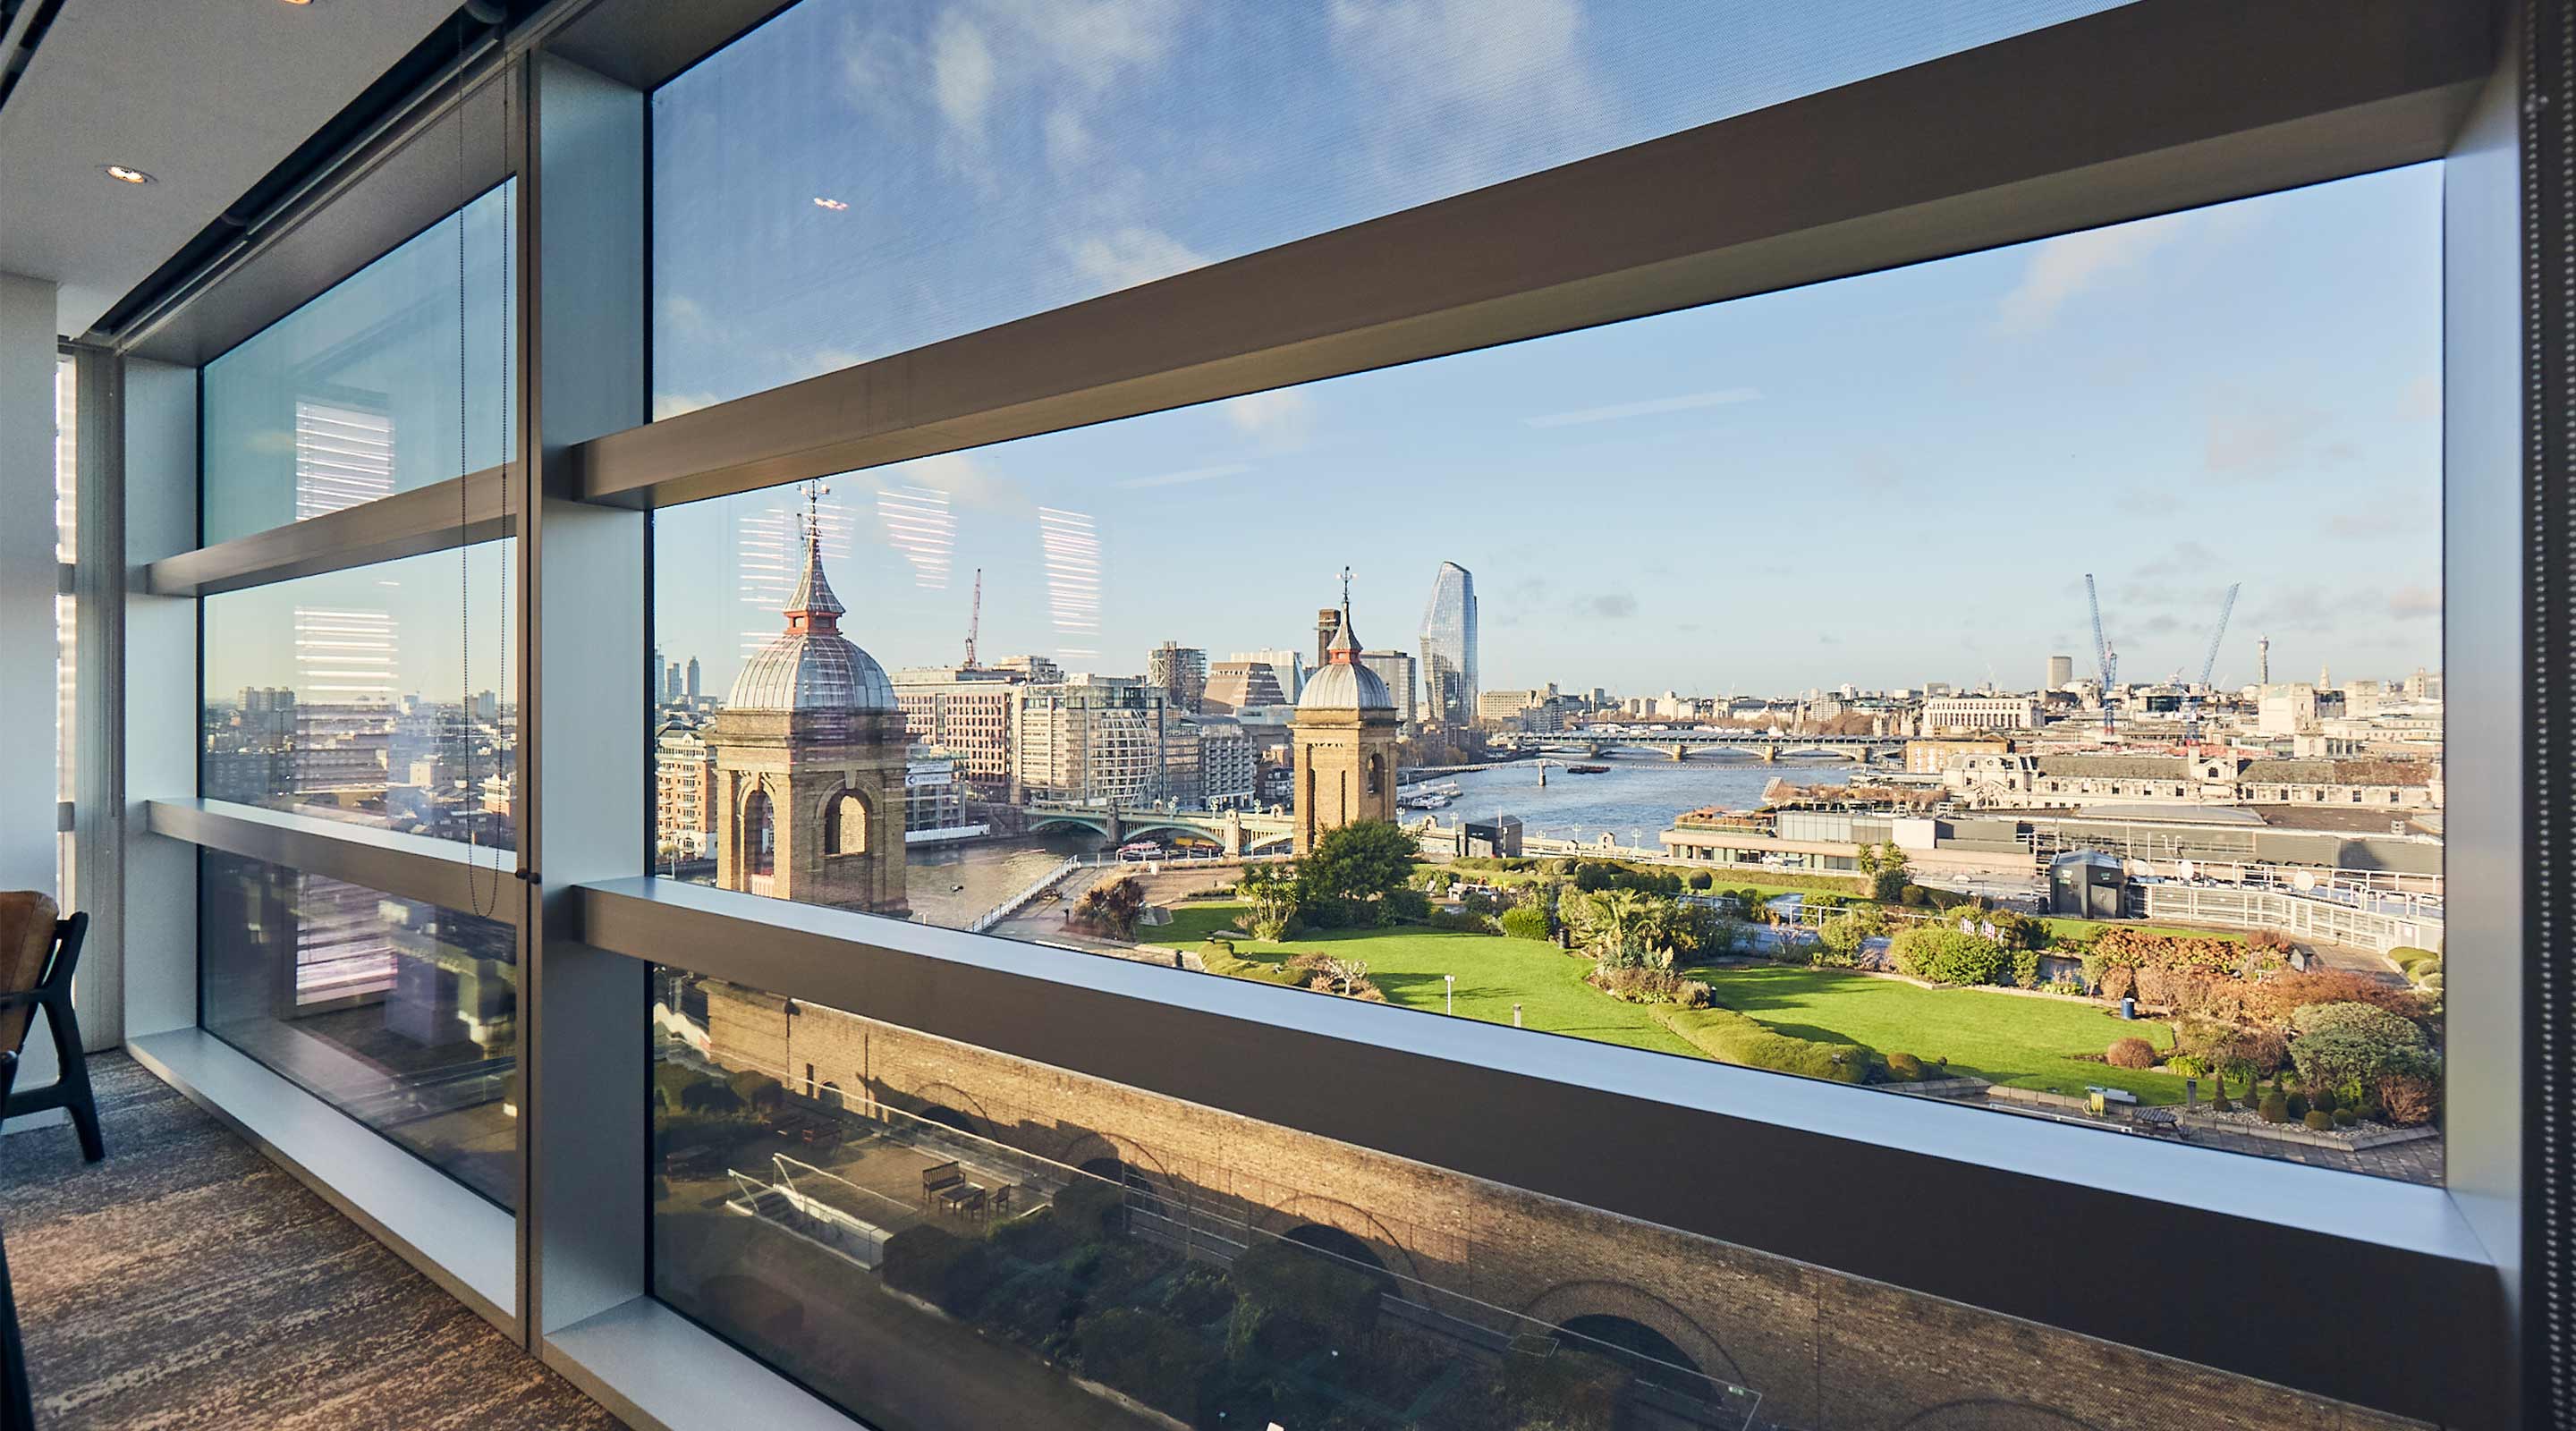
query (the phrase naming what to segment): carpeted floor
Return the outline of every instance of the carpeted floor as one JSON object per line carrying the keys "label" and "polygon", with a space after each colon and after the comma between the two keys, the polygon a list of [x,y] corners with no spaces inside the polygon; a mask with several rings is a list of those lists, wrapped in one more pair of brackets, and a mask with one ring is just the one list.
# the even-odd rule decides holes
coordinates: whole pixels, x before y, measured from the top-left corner
{"label": "carpeted floor", "polygon": [[109,1158],[84,1165],[68,1126],[0,1138],[0,1220],[27,1343],[41,1431],[222,1427],[307,1431],[348,1428],[472,1428],[476,1431],[614,1431],[618,1422],[201,1111],[121,1054],[91,1059]]}

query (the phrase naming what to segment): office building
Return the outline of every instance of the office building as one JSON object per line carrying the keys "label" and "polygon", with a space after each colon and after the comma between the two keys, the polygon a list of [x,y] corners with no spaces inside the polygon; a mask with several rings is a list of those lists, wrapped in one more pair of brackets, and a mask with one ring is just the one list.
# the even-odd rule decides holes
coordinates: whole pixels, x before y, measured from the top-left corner
{"label": "office building", "polygon": [[1478,716],[1478,606],[1472,573],[1455,562],[1444,562],[1438,569],[1421,625],[1419,649],[1426,721],[1439,724],[1466,725]]}
{"label": "office building", "polygon": [[1148,653],[1146,681],[1167,691],[1177,709],[1194,713],[1201,710],[1209,675],[1207,653],[1202,649],[1166,641]]}
{"label": "office building", "polygon": [[2074,681],[2074,661],[2071,656],[2053,655],[2048,658],[2046,680],[2043,687],[2044,691],[2059,691]]}
{"label": "office building", "polygon": [[1170,711],[1163,690],[1138,679],[1082,675],[1026,688],[1020,698],[1013,744],[1017,787],[1027,801],[1124,806],[1148,805],[1164,798],[1164,744]]}
{"label": "office building", "polygon": [[1011,799],[1012,757],[1019,694],[1025,683],[1016,671],[961,667],[902,668],[893,674],[892,683],[912,739],[938,747],[954,760],[957,777],[970,789],[986,799]]}

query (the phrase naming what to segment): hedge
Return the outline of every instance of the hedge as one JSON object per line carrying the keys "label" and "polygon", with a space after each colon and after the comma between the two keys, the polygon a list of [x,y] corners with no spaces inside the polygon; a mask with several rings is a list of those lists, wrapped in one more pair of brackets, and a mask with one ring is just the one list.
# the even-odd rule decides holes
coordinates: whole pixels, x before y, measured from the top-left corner
{"label": "hedge", "polygon": [[1899,971],[1937,983],[1956,985],[1982,985],[2002,982],[2009,965],[2006,951],[1999,943],[1953,928],[1929,925],[1912,927],[1898,934],[1891,943],[1890,956]]}
{"label": "hedge", "polygon": [[1201,1386],[1213,1357],[1199,1336],[1165,1317],[1129,1308],[1115,1308],[1088,1315],[1077,1325],[1074,1340],[1084,1374],[1121,1391],[1152,1407],[1193,1423],[1200,1415]]}
{"label": "hedge", "polygon": [[1245,959],[1210,948],[1202,948],[1201,957],[1204,968],[1210,974],[1276,983],[1292,983],[1292,979],[1280,965]]}
{"label": "hedge", "polygon": [[1228,1273],[1242,1297],[1278,1316],[1306,1323],[1322,1331],[1333,1343],[1346,1346],[1357,1342],[1374,1327],[1389,1279],[1341,1262],[1327,1254],[1283,1240],[1262,1240],[1234,1259]]}
{"label": "hedge", "polygon": [[1866,1083],[1882,1062],[1877,1054],[1866,1046],[1822,1043],[1781,1034],[1734,1010],[1715,1007],[1703,1009],[1655,1008],[1652,1017],[1679,1036],[1716,1060],[1739,1065],[1849,1083]]}
{"label": "hedge", "polygon": [[1500,931],[1505,937],[1546,942],[1551,936],[1548,913],[1535,903],[1524,903],[1504,911],[1499,918]]}

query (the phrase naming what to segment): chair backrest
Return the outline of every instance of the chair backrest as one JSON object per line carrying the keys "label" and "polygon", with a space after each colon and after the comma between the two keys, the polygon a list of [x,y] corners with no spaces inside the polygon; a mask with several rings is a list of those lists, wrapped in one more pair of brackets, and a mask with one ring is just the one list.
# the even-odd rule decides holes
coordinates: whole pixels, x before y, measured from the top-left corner
{"label": "chair backrest", "polygon": [[[46,975],[57,943],[58,910],[51,896],[35,891],[0,891],[0,993],[32,992]],[[23,1004],[0,1011],[0,1051],[15,1053],[21,1049],[33,1014],[32,1006]]]}

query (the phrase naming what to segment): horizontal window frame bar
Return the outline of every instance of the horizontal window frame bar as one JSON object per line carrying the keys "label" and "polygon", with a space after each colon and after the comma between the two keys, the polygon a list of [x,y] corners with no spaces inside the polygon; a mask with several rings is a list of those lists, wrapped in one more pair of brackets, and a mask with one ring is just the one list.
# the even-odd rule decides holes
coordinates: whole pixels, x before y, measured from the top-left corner
{"label": "horizontal window frame bar", "polygon": [[[147,805],[150,832],[194,845],[347,882],[517,928],[524,904],[518,853],[452,842],[218,800],[155,800]],[[496,876],[490,860],[500,854],[499,898],[492,897]],[[478,905],[490,901],[488,914]]]}
{"label": "horizontal window frame bar", "polygon": [[[2350,1402],[2470,1426],[2502,1381],[2503,1298],[2496,1269],[2445,1191],[1949,1104],[1063,951],[873,916],[641,876],[576,887],[583,940],[594,946],[1729,1243]],[[1968,1238],[1932,1236],[1883,1212],[1888,1187],[1933,1207],[2009,1207],[2029,1245],[2082,1247],[2096,1273],[2077,1287],[2054,1259],[2002,1256]],[[2332,1339],[2245,1338],[2239,1329],[2361,1301],[2446,1308],[2437,1327],[2397,1318]],[[2230,1250],[2260,1238],[2273,1274],[2249,1286]],[[1764,1167],[1795,1170],[1796,1199],[1777,1198],[1778,1180],[1743,1174]],[[2089,1288],[2155,1285],[2156,1298],[2103,1297]],[[1584,1128],[1580,1150],[1531,1130]],[[1399,1108],[1381,1092],[1413,1089]]]}
{"label": "horizontal window frame bar", "polygon": [[646,1293],[539,1338],[539,1358],[635,1431],[702,1431],[717,1425],[757,1426],[766,1431],[849,1431],[856,1419]]}
{"label": "horizontal window frame bar", "polygon": [[593,501],[658,508],[1969,252],[2441,156],[2491,68],[2499,24],[2489,7],[2430,0],[2281,0],[2258,7],[2139,0],[2115,9],[1218,264],[602,437],[576,448],[581,495]]}
{"label": "horizontal window frame bar", "polygon": [[133,1038],[127,1049],[147,1070],[185,1096],[479,1315],[518,1339],[514,1216],[494,1206],[385,1137],[202,1029],[187,1028]]}
{"label": "horizontal window frame bar", "polygon": [[385,562],[514,535],[515,511],[528,500],[508,466],[494,466],[334,512],[269,529],[150,562],[145,583],[151,596],[204,596]]}

